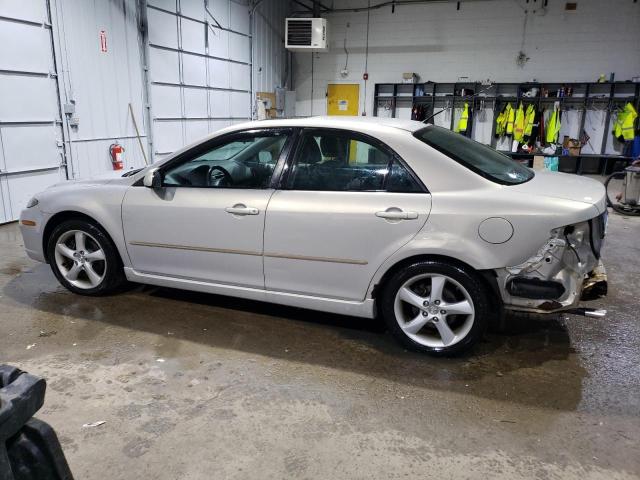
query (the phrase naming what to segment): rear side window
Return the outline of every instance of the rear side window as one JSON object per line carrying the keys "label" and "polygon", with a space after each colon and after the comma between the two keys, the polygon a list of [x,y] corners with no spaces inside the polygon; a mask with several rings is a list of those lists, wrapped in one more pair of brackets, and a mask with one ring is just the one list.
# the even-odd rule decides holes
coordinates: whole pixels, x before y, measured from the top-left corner
{"label": "rear side window", "polygon": [[298,190],[334,191],[378,191],[383,189],[385,180],[392,157],[391,153],[367,141],[347,132],[339,132],[329,131],[320,133],[314,132],[307,132],[303,134],[300,146],[297,150],[293,165],[287,183],[287,188]]}
{"label": "rear side window", "polygon": [[420,193],[425,192],[423,188],[406,168],[398,161],[394,160],[389,171],[389,174],[386,185],[386,190],[390,192],[403,193]]}
{"label": "rear side window", "polygon": [[429,126],[414,133],[415,137],[439,151],[478,174],[494,182],[507,185],[514,185],[523,183],[534,177],[533,171],[523,166],[509,157],[485,145],[441,127]]}

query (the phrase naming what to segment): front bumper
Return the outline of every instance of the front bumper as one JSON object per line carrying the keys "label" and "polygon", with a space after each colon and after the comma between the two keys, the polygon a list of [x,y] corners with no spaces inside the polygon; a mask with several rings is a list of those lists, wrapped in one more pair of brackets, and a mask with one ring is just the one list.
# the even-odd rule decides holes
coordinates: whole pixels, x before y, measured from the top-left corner
{"label": "front bumper", "polygon": [[37,207],[26,209],[21,212],[19,224],[25,249],[28,256],[34,260],[41,262],[46,262],[43,247],[43,236],[46,220],[46,215]]}

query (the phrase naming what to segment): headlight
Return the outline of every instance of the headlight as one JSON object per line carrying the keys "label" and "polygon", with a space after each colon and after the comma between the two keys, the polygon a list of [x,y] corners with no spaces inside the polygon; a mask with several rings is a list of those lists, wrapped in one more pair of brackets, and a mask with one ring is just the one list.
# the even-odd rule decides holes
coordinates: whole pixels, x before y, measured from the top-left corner
{"label": "headlight", "polygon": [[38,205],[39,201],[36,197],[34,197],[30,199],[26,205],[26,208],[31,208],[37,205]]}

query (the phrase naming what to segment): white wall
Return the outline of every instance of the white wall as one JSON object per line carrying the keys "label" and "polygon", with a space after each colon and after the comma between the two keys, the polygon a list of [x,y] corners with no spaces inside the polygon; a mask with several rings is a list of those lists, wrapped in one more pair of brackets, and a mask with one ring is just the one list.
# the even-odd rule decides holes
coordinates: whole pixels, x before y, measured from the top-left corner
{"label": "white wall", "polygon": [[[314,76],[313,109],[311,103],[311,53],[294,53],[294,87],[297,93],[296,113],[300,116],[326,114],[326,83],[337,81],[361,84],[360,109],[372,113],[374,83],[400,82],[402,72],[417,72],[423,81],[450,82],[466,76],[472,81],[490,78],[498,82],[515,81],[595,81],[600,74],[614,72],[616,80],[626,80],[640,74],[640,4],[629,0],[579,0],[576,13],[564,13],[565,1],[549,0],[546,12],[539,8],[533,13],[534,0],[489,0],[485,1],[463,1],[460,10],[456,11],[456,2],[396,6],[394,15],[389,7],[371,11],[370,17],[367,97],[363,98],[364,53],[367,16],[366,12],[328,14],[331,52],[315,54],[313,64]],[[514,61],[521,48],[525,13],[528,7],[524,48],[530,59],[522,69]],[[334,3],[335,8],[367,6],[367,0],[347,0]],[[343,48],[345,35],[349,52],[348,75],[345,79],[339,75],[346,58]],[[537,0],[536,5],[541,5],[544,0]]]}

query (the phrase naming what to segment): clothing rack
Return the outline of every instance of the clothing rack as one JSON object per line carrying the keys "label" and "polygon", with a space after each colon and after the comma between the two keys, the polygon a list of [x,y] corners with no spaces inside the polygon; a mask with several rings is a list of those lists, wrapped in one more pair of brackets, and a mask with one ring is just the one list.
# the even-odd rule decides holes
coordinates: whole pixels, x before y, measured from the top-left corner
{"label": "clothing rack", "polygon": [[[516,83],[510,82],[485,84],[478,82],[426,82],[422,83],[375,83],[373,112],[374,116],[380,116],[382,109],[390,110],[390,117],[397,118],[402,108],[411,111],[416,107],[421,107],[427,117],[436,113],[444,108],[450,109],[449,129],[454,130],[457,109],[461,109],[466,101],[474,118],[482,106],[493,111],[493,115],[490,146],[496,147],[498,142],[495,137],[495,118],[509,101],[516,110],[521,101],[525,109],[528,104],[532,103],[539,109],[546,106],[551,107],[557,100],[562,111],[575,110],[580,111],[578,137],[584,131],[587,111],[605,111],[601,144],[599,150],[592,153],[575,156],[575,162],[565,160],[564,164],[574,164],[575,168],[570,166],[564,171],[574,171],[578,173],[598,173],[607,174],[616,169],[624,168],[632,158],[621,155],[605,153],[612,126],[612,114],[630,101],[636,109],[640,111],[640,83],[626,82],[574,82]],[[533,161],[533,156],[543,154],[503,151],[519,161],[531,165]],[[537,87],[537,95],[529,97],[523,94]],[[565,93],[571,88],[571,95],[557,96],[559,89],[564,89]],[[464,135],[472,136],[472,128],[468,128]],[[545,89],[550,96],[541,96]]]}

